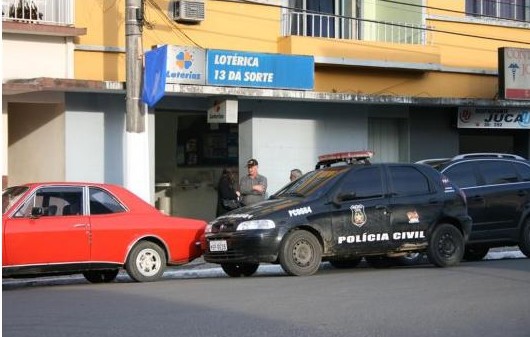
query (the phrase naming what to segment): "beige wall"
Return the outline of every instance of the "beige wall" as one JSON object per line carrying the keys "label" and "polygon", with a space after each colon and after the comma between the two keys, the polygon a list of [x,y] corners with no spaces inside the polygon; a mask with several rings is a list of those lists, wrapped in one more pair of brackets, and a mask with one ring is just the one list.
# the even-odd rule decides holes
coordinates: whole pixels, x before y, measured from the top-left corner
{"label": "beige wall", "polygon": [[[73,44],[69,42],[69,38],[51,36],[2,33],[2,76],[4,81],[9,79],[47,77],[62,78],[71,78],[73,75],[73,64],[71,56],[73,48]],[[43,55],[47,57],[38,57]]]}
{"label": "beige wall", "polygon": [[9,134],[8,139],[8,163],[9,185],[13,185],[33,181],[63,181],[65,174],[64,155],[65,151],[64,132],[64,106],[60,104],[30,103],[8,103],[9,118],[8,123]]}

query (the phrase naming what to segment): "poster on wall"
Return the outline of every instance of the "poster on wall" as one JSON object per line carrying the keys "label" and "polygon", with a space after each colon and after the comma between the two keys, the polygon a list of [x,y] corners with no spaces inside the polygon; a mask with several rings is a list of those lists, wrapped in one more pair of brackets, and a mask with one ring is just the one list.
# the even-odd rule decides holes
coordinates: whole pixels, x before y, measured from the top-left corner
{"label": "poster on wall", "polygon": [[498,56],[499,64],[499,94],[500,98],[510,100],[530,100],[530,49],[514,48],[499,48]]}
{"label": "poster on wall", "polygon": [[471,128],[482,129],[486,128],[491,129],[530,129],[530,109],[493,108],[462,107],[458,109],[458,128]]}

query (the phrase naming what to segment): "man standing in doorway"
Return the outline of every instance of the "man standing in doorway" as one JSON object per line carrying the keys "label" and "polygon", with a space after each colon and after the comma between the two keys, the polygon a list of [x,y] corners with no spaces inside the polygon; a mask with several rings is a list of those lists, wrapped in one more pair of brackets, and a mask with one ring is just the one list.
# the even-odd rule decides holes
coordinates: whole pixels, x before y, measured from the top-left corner
{"label": "man standing in doorway", "polygon": [[255,159],[251,159],[247,162],[248,174],[240,179],[240,191],[243,205],[249,205],[254,204],[261,201],[265,199],[265,197],[267,186],[267,180],[265,176],[258,174],[258,161]]}

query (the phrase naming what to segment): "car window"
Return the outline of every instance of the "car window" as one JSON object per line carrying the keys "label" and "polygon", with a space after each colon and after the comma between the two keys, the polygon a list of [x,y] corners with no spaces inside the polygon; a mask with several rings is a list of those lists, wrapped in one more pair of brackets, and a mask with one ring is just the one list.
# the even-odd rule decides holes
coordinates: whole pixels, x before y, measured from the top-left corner
{"label": "car window", "polygon": [[108,214],[125,212],[126,210],[124,206],[112,195],[108,191],[98,188],[92,187],[89,189],[90,201],[90,214],[95,215]]}
{"label": "car window", "polygon": [[478,166],[480,172],[483,177],[485,184],[489,185],[496,184],[501,184],[514,182],[518,182],[518,177],[514,167],[511,162],[505,161],[481,161]]}
{"label": "car window", "polygon": [[2,198],[2,214],[4,214],[10,207],[16,203],[19,199],[29,188],[30,187],[24,186],[15,186],[7,188],[3,191]]}
{"label": "car window", "polygon": [[414,167],[406,166],[389,166],[390,177],[392,184],[392,192],[398,196],[402,196],[423,194],[430,193],[429,181],[427,177],[422,173]]}
{"label": "car window", "polygon": [[35,193],[19,208],[15,214],[15,217],[30,217],[34,208],[40,208],[42,212],[41,216],[60,216],[79,215],[83,214],[82,202],[83,188],[77,186],[69,187],[62,186],[58,187],[45,187],[37,189]]}
{"label": "car window", "polygon": [[473,168],[473,164],[470,162],[466,162],[462,163],[458,163],[452,166],[441,172],[450,179],[452,183],[456,184],[459,188],[464,188],[478,185],[475,173]]}
{"label": "car window", "polygon": [[347,177],[342,182],[339,190],[339,194],[344,195],[351,195],[351,198],[359,199],[360,198],[375,198],[383,196],[383,188],[381,174],[381,167],[364,167],[362,168],[353,170],[349,172]]}
{"label": "car window", "polygon": [[341,167],[337,167],[329,169],[322,169],[309,172],[298,179],[288,184],[280,190],[270,197],[272,198],[276,198],[292,196],[301,196],[299,197],[309,196],[321,192],[325,185],[332,185],[336,179],[340,178],[340,176],[350,168],[346,166]]}
{"label": "car window", "polygon": [[513,163],[515,167],[517,172],[521,178],[522,181],[530,181],[530,166],[527,165],[522,163]]}

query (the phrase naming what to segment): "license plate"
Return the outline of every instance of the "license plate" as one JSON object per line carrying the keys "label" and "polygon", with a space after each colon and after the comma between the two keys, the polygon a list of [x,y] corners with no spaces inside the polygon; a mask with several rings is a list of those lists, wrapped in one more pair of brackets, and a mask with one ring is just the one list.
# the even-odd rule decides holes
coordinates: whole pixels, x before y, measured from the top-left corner
{"label": "license plate", "polygon": [[213,241],[209,241],[209,245],[210,251],[214,252],[227,251],[227,244],[226,240],[217,240]]}

